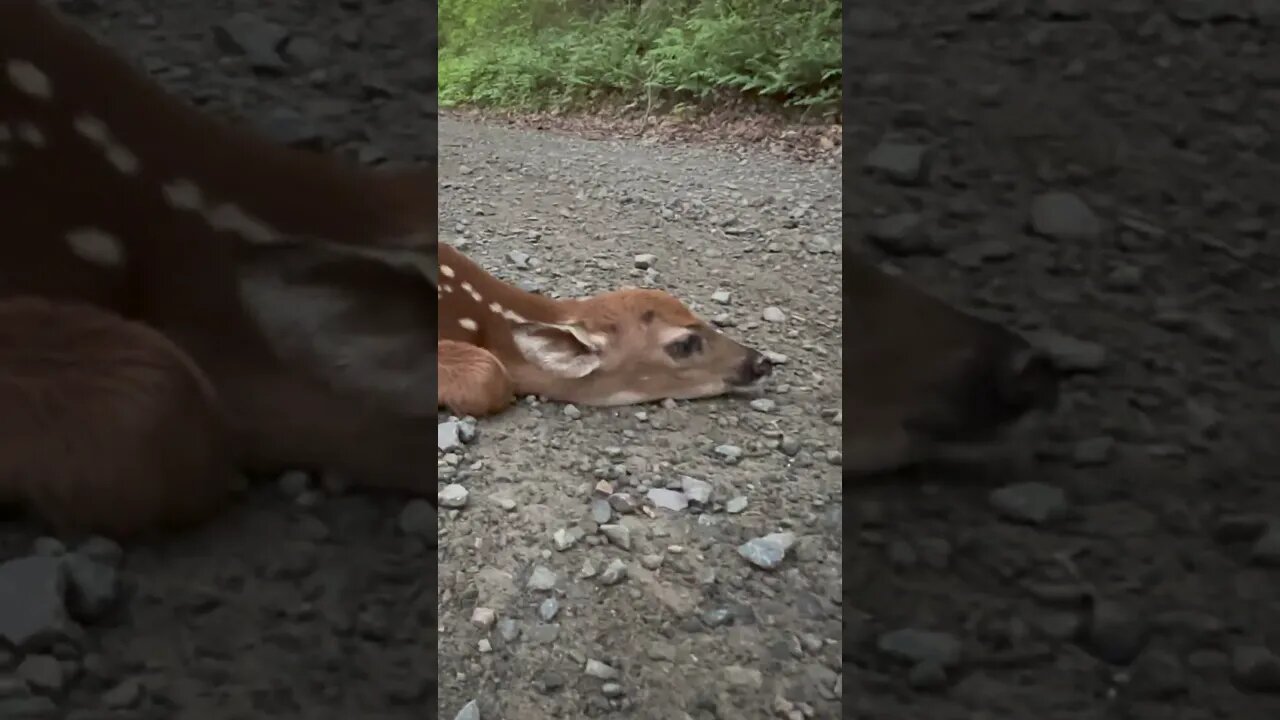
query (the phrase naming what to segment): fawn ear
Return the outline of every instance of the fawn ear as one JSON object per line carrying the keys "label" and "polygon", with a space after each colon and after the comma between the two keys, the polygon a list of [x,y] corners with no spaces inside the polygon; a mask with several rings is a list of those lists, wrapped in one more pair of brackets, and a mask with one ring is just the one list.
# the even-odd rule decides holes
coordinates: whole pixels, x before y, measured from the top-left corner
{"label": "fawn ear", "polygon": [[568,379],[582,378],[595,371],[600,365],[600,353],[604,348],[607,338],[590,332],[578,323],[555,323],[521,322],[512,324],[512,333],[517,348],[530,363],[557,376]]}
{"label": "fawn ear", "polygon": [[435,413],[437,301],[433,284],[417,264],[404,261],[407,255],[393,259],[351,253],[339,248],[298,243],[256,247],[246,251],[238,267],[240,300],[266,343],[280,359],[320,376],[337,388],[361,393],[377,405],[394,408],[416,416]]}

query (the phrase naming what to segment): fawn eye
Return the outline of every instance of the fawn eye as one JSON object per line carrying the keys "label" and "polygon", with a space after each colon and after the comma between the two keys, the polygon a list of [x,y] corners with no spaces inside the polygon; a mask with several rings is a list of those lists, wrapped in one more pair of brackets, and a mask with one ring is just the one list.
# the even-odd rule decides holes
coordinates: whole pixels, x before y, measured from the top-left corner
{"label": "fawn eye", "polygon": [[672,357],[676,359],[683,359],[702,351],[703,345],[703,339],[700,335],[693,333],[679,340],[673,341],[666,346],[666,352]]}

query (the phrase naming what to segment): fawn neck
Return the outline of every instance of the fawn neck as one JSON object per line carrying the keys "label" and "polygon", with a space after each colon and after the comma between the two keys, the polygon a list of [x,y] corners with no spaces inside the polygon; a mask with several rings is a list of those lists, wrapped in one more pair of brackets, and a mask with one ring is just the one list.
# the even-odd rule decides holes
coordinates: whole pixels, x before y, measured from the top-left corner
{"label": "fawn neck", "polygon": [[439,323],[438,333],[441,339],[472,343],[487,349],[500,359],[506,367],[519,393],[555,396],[565,383],[563,379],[549,374],[528,362],[513,340],[512,323],[538,323],[553,324],[573,321],[583,302],[579,299],[559,300],[521,289],[490,274],[478,264],[447,244],[440,242]]}
{"label": "fawn neck", "polygon": [[440,333],[446,339],[470,339],[470,332],[480,327],[482,345],[495,352],[505,350],[499,342],[504,335],[509,335],[508,326],[510,322],[535,321],[553,323],[567,319],[569,311],[578,300],[563,301],[523,290],[499,279],[449,245],[441,243],[439,249],[441,275],[439,289],[441,326]]}

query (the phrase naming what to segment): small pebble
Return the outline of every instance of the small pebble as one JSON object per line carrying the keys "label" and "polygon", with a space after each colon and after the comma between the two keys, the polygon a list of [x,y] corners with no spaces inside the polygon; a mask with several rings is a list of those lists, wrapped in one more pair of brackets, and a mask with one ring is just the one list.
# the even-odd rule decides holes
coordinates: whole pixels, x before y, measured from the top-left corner
{"label": "small pebble", "polygon": [[738,551],[740,555],[756,566],[763,569],[776,569],[785,558],[788,550],[794,545],[796,538],[794,534],[789,532],[771,534],[751,540],[739,546]]}
{"label": "small pebble", "polygon": [[710,500],[712,492],[712,485],[707,481],[687,476],[682,476],[681,481],[682,491],[685,497],[691,502],[703,505],[707,504]]}
{"label": "small pebble", "polygon": [[660,488],[650,489],[647,494],[647,498],[652,505],[657,508],[673,511],[682,511],[688,508],[688,498],[681,492]]}
{"label": "small pebble", "polygon": [[463,706],[461,710],[455,715],[455,720],[481,720],[481,714],[476,700],[471,700]]}
{"label": "small pebble", "polygon": [[487,630],[493,626],[496,620],[496,612],[494,609],[485,607],[478,607],[473,610],[471,618],[471,623],[479,628]]}
{"label": "small pebble", "polygon": [[774,306],[770,306],[765,308],[762,313],[762,317],[766,322],[775,323],[784,323],[787,319],[786,313],[779,308]]}
{"label": "small pebble", "polygon": [[558,578],[555,572],[544,566],[539,565],[534,568],[527,582],[528,589],[538,591],[549,591],[553,589],[557,582]]}
{"label": "small pebble", "polygon": [[540,603],[538,612],[539,616],[543,621],[548,622],[552,621],[558,613],[560,608],[559,604],[555,597],[550,597],[545,599]]}
{"label": "small pebble", "polygon": [[602,585],[609,586],[615,585],[625,580],[628,574],[625,562],[618,559],[613,559],[600,574],[600,581]]}
{"label": "small pebble", "polygon": [[447,508],[462,508],[467,505],[469,496],[469,491],[462,485],[455,483],[451,483],[438,491],[438,502],[439,506]]}
{"label": "small pebble", "polygon": [[618,670],[603,662],[593,659],[587,659],[585,665],[584,674],[590,677],[605,680],[612,680],[618,678],[619,674]]}

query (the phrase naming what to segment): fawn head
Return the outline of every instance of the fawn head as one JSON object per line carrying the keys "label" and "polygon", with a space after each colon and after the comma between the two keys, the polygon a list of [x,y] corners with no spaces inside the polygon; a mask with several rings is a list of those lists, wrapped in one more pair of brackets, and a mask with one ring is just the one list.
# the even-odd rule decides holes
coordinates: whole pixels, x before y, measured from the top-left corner
{"label": "fawn head", "polygon": [[674,297],[660,290],[627,288],[565,303],[566,320],[555,322],[512,321],[514,343],[531,367],[548,379],[557,399],[597,406],[617,406],[666,399],[689,399],[715,396],[755,387],[772,373],[772,363],[760,352],[735,341],[700,318]]}

